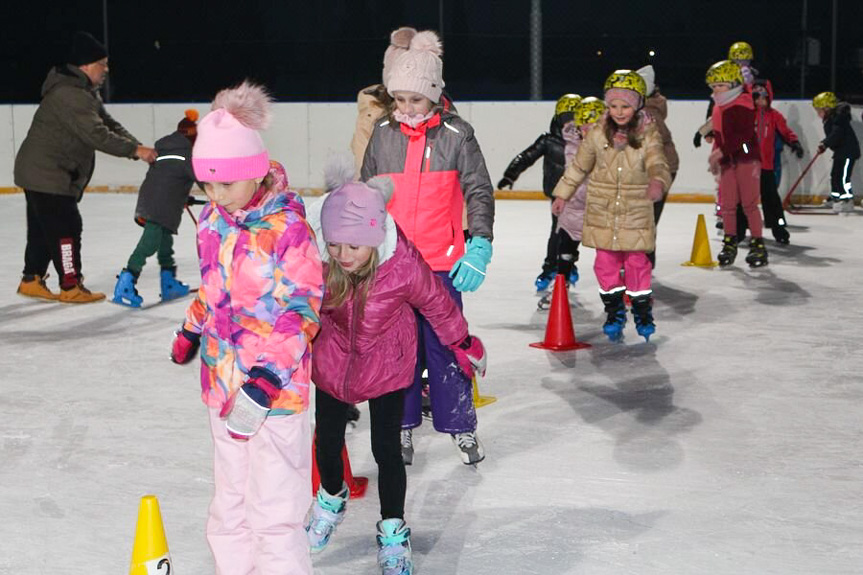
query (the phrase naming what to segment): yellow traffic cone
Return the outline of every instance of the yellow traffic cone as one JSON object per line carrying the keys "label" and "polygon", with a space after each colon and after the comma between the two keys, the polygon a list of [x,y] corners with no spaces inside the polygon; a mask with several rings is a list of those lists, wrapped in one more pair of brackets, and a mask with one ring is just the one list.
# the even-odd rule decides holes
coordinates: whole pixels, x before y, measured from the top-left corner
{"label": "yellow traffic cone", "polygon": [[167,574],[172,572],[172,566],[157,499],[154,495],[145,495],[141,500],[137,522],[136,533],[129,575],[136,575]]}
{"label": "yellow traffic cone", "polygon": [[494,396],[486,396],[480,395],[476,378],[475,375],[472,379],[473,398],[474,406],[477,408],[496,402],[497,398]]}
{"label": "yellow traffic cone", "polygon": [[690,260],[682,264],[684,266],[710,267],[718,266],[718,262],[712,260],[705,220],[704,215],[699,213],[698,217]]}

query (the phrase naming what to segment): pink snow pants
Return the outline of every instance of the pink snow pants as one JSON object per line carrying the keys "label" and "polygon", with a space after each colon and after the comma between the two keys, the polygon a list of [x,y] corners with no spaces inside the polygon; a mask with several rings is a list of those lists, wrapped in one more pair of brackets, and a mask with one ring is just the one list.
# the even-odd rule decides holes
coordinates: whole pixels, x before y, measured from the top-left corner
{"label": "pink snow pants", "polygon": [[215,490],[206,527],[207,539],[214,556],[217,575],[309,575],[313,572],[304,520],[311,503],[311,436],[308,410],[302,414],[269,417],[258,433],[246,443],[230,438],[217,409],[210,408],[209,414],[214,446]]}
{"label": "pink snow pants", "polygon": [[721,168],[720,180],[720,205],[725,235],[736,236],[737,230],[736,205],[740,203],[749,223],[752,237],[757,238],[762,237],[763,225],[761,214],[759,210],[761,166],[760,161],[748,161]]}
{"label": "pink snow pants", "polygon": [[[601,292],[607,293],[619,291],[625,287],[627,293],[632,297],[651,292],[651,277],[652,267],[646,253],[631,251],[612,251],[597,248],[594,265],[594,270]],[[624,274],[623,279],[619,271],[624,268]]]}

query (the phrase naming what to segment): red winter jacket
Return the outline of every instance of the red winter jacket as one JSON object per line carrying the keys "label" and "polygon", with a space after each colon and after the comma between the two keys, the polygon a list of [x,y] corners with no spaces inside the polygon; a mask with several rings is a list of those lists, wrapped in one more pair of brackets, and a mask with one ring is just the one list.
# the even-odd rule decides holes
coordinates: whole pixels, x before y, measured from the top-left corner
{"label": "red winter jacket", "polygon": [[[393,218],[387,217],[387,238],[379,250],[381,261],[362,311],[356,298],[351,296],[337,308],[323,307],[321,314],[321,330],[314,344],[312,379],[318,388],[343,402],[356,403],[409,387],[413,381],[417,354],[417,328],[414,307],[426,318],[443,344],[456,344],[468,335],[467,323],[456,303],[439,277],[433,273],[416,248],[395,225]],[[310,206],[309,223],[317,227],[315,209]],[[322,234],[316,229],[320,247]],[[321,253],[326,260],[325,246]]]}
{"label": "red winter jacket", "polygon": [[798,141],[798,137],[788,126],[785,118],[782,113],[771,107],[773,96],[772,84],[768,80],[761,83],[767,90],[768,98],[768,104],[766,108],[755,106],[755,130],[760,148],[762,170],[774,170],[775,138],[777,130],[786,143],[790,144]]}
{"label": "red winter jacket", "polygon": [[743,162],[760,160],[761,156],[754,128],[755,109],[751,94],[745,90],[728,104],[714,106],[712,118],[715,139],[713,148],[722,150],[723,157],[720,162],[723,167]]}

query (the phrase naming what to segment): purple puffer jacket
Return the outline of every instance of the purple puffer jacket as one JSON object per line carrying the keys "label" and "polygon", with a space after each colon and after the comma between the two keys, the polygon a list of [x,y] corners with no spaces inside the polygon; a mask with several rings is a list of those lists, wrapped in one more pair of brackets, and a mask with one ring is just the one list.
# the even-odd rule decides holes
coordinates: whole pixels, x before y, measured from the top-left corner
{"label": "purple puffer jacket", "polygon": [[[337,308],[323,307],[321,315],[321,330],[314,343],[312,379],[318,388],[343,402],[357,403],[408,387],[413,383],[417,351],[417,328],[414,307],[429,321],[443,344],[456,344],[468,335],[467,322],[443,283],[426,264],[416,247],[407,240],[388,215],[386,240],[379,249],[380,263],[372,287],[368,293],[364,310],[359,309],[358,301],[352,296]],[[316,215],[310,212],[309,221],[315,228],[324,259],[328,259]]]}
{"label": "purple puffer jacket", "polygon": [[[558,229],[562,229],[575,241],[581,241],[587,191],[588,178],[585,178],[572,197],[567,201],[558,219]],[[565,143],[565,158],[567,165],[571,162],[583,140],[580,129],[571,121],[564,125],[562,132]]]}

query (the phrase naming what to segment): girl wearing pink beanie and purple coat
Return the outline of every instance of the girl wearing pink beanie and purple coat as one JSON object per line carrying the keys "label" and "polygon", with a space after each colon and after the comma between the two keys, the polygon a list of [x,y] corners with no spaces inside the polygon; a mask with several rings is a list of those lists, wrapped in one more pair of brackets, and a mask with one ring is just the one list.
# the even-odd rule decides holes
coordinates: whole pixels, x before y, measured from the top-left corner
{"label": "girl wearing pink beanie and purple coat", "polygon": [[413,383],[417,349],[417,323],[414,310],[420,311],[454,355],[457,366],[468,377],[485,371],[485,353],[479,338],[469,336],[466,320],[440,278],[435,275],[386,210],[387,199],[392,195],[393,185],[389,178],[371,178],[366,184],[352,181],[354,167],[349,157],[327,166],[327,188],[332,191],[323,200],[310,208],[309,220],[314,228],[325,263],[326,295],[323,306],[321,332],[314,344],[313,377],[316,387],[316,456],[321,482],[306,528],[313,553],[323,550],[345,514],[349,491],[345,483],[342,459],[348,404],[369,401],[372,451],[379,470],[378,488],[382,520],[377,523],[378,559],[383,575],[404,575],[412,572],[410,532],[404,521],[406,477],[401,451],[400,436],[405,390]]}
{"label": "girl wearing pink beanie and purple coat", "polygon": [[311,500],[311,442],[308,410],[311,373],[311,341],[318,332],[323,285],[322,264],[300,198],[289,189],[284,167],[270,160],[259,131],[269,124],[270,99],[261,87],[245,83],[217,94],[212,111],[200,121],[191,159],[197,180],[203,183],[210,202],[202,211],[196,231],[202,283],[171,348],[175,363],[189,363],[200,347],[202,400],[208,407],[213,442],[215,487],[206,529],[218,574],[312,574],[312,566],[303,522]]}

